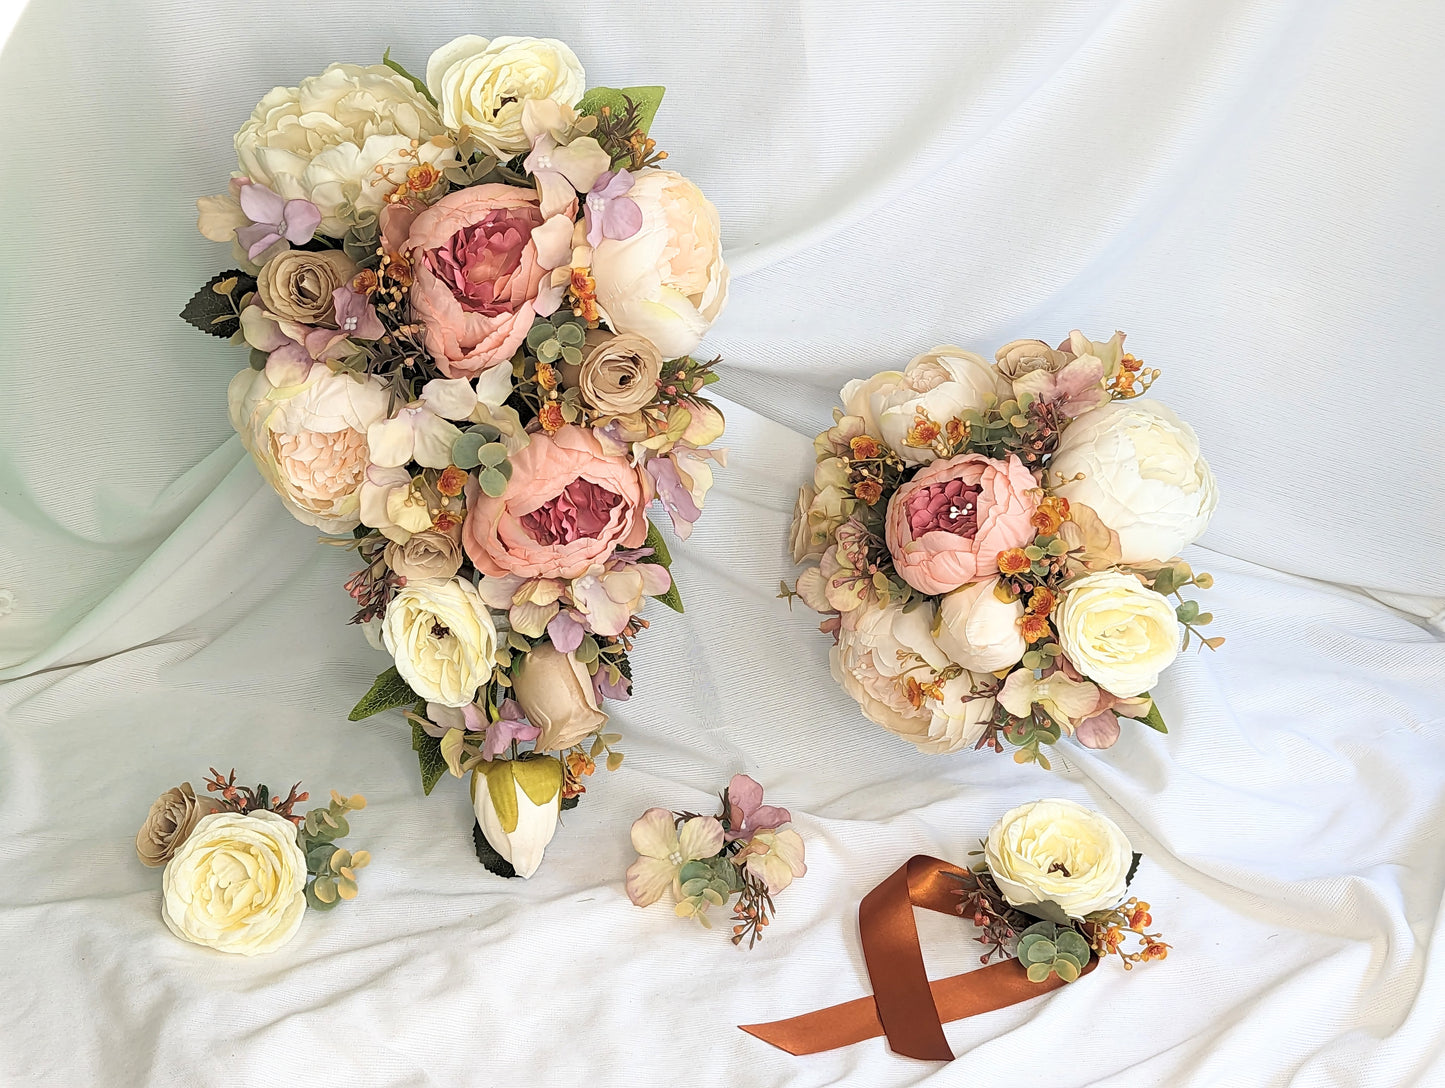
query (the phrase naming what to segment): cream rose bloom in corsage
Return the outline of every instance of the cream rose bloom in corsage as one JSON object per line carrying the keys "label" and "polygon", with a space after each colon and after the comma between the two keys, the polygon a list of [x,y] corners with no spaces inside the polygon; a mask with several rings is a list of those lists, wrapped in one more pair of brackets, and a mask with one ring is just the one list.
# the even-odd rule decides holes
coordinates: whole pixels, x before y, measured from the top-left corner
{"label": "cream rose bloom in corsage", "polygon": [[1193,429],[1164,404],[1144,398],[1125,401],[1115,401],[1086,413],[1065,429],[1050,467],[1050,475],[1068,481],[1054,489],[1057,495],[1090,507],[1118,536],[1123,564],[1169,560],[1204,533],[1217,503],[1216,484]]}
{"label": "cream rose bloom in corsage", "polygon": [[177,937],[224,952],[250,956],[274,951],[284,945],[296,934],[306,910],[305,885],[308,868],[292,822],[273,812],[260,810],[245,814],[224,812],[204,816],[164,869],[162,918]]}
{"label": "cream rose bloom in corsage", "polygon": [[1115,696],[1130,698],[1148,692],[1177,655],[1181,637],[1176,613],[1166,597],[1143,585],[1135,576],[1112,570],[1086,575],[1067,585],[1053,618],[1064,654],[1078,671]]}
{"label": "cream rose bloom in corsage", "polygon": [[411,581],[396,593],[386,610],[382,625],[382,639],[386,650],[392,654],[399,673],[422,699],[450,707],[462,707],[472,702],[481,686],[489,680],[496,663],[496,630],[488,609],[471,583],[459,579]]}
{"label": "cream rose bloom in corsage", "polygon": [[596,301],[609,326],[618,333],[635,333],[648,339],[667,361],[692,353],[726,304],[729,274],[723,259],[717,210],[692,181],[672,171],[649,168],[633,173],[633,184],[626,194],[642,212],[642,226],[627,239],[604,238],[593,250],[591,273],[596,283]]}
{"label": "cream rose bloom in corsage", "polygon": [[275,386],[264,371],[245,369],[234,377],[228,390],[230,420],[258,468],[297,520],[334,534],[349,532],[360,523],[360,492],[369,463],[367,429],[386,418],[390,397],[381,379],[331,371],[325,364],[314,364],[299,385]]}
{"label": "cream rose bloom in corsage", "polygon": [[1114,908],[1124,899],[1133,858],[1132,846],[1120,828],[1107,818],[1070,800],[1046,799],[1013,808],[992,827],[985,843],[984,861],[1007,902],[1026,911],[1041,904],[1052,903],[1071,919],[1080,920],[1092,912]]}
{"label": "cream rose bloom in corsage", "polygon": [[570,47],[554,39],[506,36],[490,40],[474,35],[464,35],[433,51],[426,68],[426,84],[440,107],[442,120],[453,130],[465,129],[503,161],[531,146],[521,122],[526,101],[541,98],[574,108],[585,92],[585,71]]}
{"label": "cream rose bloom in corsage", "polygon": [[992,365],[976,354],[952,346],[940,346],[913,359],[902,372],[886,372],[871,379],[849,381],[841,391],[846,413],[864,418],[871,433],[877,435],[908,464],[926,464],[936,459],[939,454],[925,443],[912,445],[908,439],[920,414],[941,427],[966,411],[983,411],[987,397],[1002,399],[1008,390]]}

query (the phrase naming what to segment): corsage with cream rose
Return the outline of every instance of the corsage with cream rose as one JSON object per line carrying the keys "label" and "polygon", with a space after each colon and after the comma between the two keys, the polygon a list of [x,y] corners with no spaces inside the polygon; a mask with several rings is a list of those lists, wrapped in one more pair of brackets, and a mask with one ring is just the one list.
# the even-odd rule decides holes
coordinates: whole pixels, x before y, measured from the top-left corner
{"label": "corsage with cream rose", "polygon": [[789,825],[792,817],[787,809],[763,804],[763,787],[747,775],[737,774],[721,794],[721,809],[716,817],[654,808],[647,810],[631,827],[631,841],[639,856],[626,872],[626,892],[635,906],[648,907],[671,890],[677,916],[694,918],[707,929],[712,927],[708,909],[725,905],[734,894],[732,943],[740,946],[745,939],[749,948],[761,938],[775,911],[773,897],[806,873],[804,841]]}
{"label": "corsage with cream rose", "polygon": [[1213,617],[1181,591],[1213,585],[1177,555],[1205,531],[1217,499],[1214,479],[1193,430],[1162,403],[1142,396],[1160,374],[1123,349],[1124,333],[1096,343],[1076,331],[1057,349],[1037,340],[1017,340],[998,350],[994,363],[956,347],[938,347],[897,370],[845,384],[834,426],[817,436],[814,481],[801,489],[791,534],[793,559],[810,565],[780,596],[799,599],[827,617],[820,628],[833,636],[832,671],[866,716],[929,753],[1012,745],[1015,760],[1050,766],[1040,747],[1068,734],[1089,748],[1108,748],[1118,739],[1122,717],[1166,731],[1149,691],[1191,637],[1214,650],[1225,640],[1200,632]]}
{"label": "corsage with cream rose", "polygon": [[234,138],[239,165],[226,194],[199,200],[201,233],[232,246],[236,267],[212,277],[181,314],[203,331],[250,346],[250,364],[229,385],[230,418],[260,470],[293,515],[357,552],[364,565],[347,585],[369,637],[395,657],[351,717],[406,707],[427,793],[443,773],[471,777],[483,858],[495,871],[531,876],[558,821],[604,753],[610,770],[622,762],[603,704],[631,694],[630,651],[649,597],[682,611],[666,544],[648,514],[659,503],[679,539],[687,539],[726,451],[710,447],[724,432],[723,414],[701,394],[718,377],[714,363],[690,356],[726,302],[728,280],[716,210],[692,181],[667,168],[648,131],[664,89],[586,87],[582,64],[565,44],[551,39],[463,36],[435,51],[419,79],[387,56],[377,65],[342,64],[266,95]]}
{"label": "corsage with cream rose", "polygon": [[178,938],[223,952],[250,956],[277,950],[295,937],[307,908],[326,911],[359,894],[356,873],[371,861],[367,850],[350,851],[336,844],[350,833],[348,814],[366,807],[363,795],[344,797],[333,790],[329,804],[298,815],[293,809],[310,796],[295,784],[284,798],[264,786],[237,786],[234,769],[225,777],[213,767],[205,784],[208,795],[197,795],[189,781],[166,791],[153,804],[136,838],[136,854],[145,866],[163,869],[162,921]]}

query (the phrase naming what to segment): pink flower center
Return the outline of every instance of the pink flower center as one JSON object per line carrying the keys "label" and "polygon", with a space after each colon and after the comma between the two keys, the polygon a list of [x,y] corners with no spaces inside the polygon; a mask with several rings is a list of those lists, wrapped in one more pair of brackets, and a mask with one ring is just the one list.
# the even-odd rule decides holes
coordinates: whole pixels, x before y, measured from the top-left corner
{"label": "pink flower center", "polygon": [[521,525],[541,545],[568,544],[580,538],[594,538],[608,525],[611,512],[622,500],[619,495],[591,481],[578,478],[568,485],[560,495],[520,518]]}
{"label": "pink flower center", "polygon": [[922,487],[908,497],[906,510],[912,538],[916,540],[926,532],[941,531],[972,539],[977,532],[978,522],[977,502],[982,488],[955,479]]}
{"label": "pink flower center", "polygon": [[492,210],[478,223],[458,229],[441,247],[427,251],[424,256],[432,272],[449,287],[463,308],[489,316],[514,312],[520,301],[512,299],[509,289],[511,279],[521,266],[523,253],[533,229],[543,223],[540,211],[533,206]]}

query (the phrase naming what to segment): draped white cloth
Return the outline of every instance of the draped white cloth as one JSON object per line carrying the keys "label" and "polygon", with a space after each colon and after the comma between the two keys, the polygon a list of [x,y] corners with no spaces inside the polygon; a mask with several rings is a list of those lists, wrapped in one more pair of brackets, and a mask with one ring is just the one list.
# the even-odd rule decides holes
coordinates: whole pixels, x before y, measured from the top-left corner
{"label": "draped white cloth", "polygon": [[[0,58],[0,583],[14,598],[0,637],[0,1082],[72,1086],[257,1083],[301,1076],[370,1085],[1401,1085],[1445,1082],[1441,824],[1445,817],[1445,585],[1439,353],[1445,341],[1444,6],[1431,0],[1059,0],[868,4],[852,0],[483,4],[34,0]],[[431,48],[462,32],[563,36],[599,84],[667,84],[654,136],[719,205],[734,276],[731,302],[706,346],[725,356],[732,459],[692,540],[673,547],[687,615],[655,608],[636,659],[637,696],[616,713],[629,758],[616,775],[599,774],[530,882],[494,879],[472,858],[466,789],[449,778],[425,798],[400,716],[349,724],[345,713],[386,661],[345,624],[350,554],[317,545],[263,486],[226,425],[224,386],[245,355],[184,326],[174,314],[226,256],[192,232],[193,198],[225,187],[231,134],[263,92],[340,60],[394,55],[419,70]],[[984,753],[927,758],[865,721],[832,683],[814,618],[777,601],[791,500],[840,383],[948,340],[984,352],[1016,336],[1062,337],[1075,326],[1099,338],[1125,327],[1131,349],[1166,372],[1156,392],[1198,428],[1224,495],[1212,529],[1189,558],[1218,577],[1208,599],[1224,649],[1182,657],[1158,690],[1169,736],[1133,728],[1107,753],[1065,747],[1054,774]],[[861,895],[915,851],[960,861],[1005,808],[1048,794],[1087,800],[1120,822],[1146,859],[1135,884],[1175,947],[1167,960],[1126,973],[1113,964],[1054,996],[947,1028],[960,1059],[947,1067],[892,1056],[880,1040],[795,1059],[734,1030],[866,993],[854,911]],[[375,858],[354,904],[307,919],[296,942],[269,958],[235,959],[177,942],[159,922],[159,875],[137,864],[131,837],[155,794],[214,765],[275,784],[364,792],[371,802],[354,827]],[[630,821],[649,805],[700,809],[740,769],[791,810],[807,842],[809,875],[782,896],[779,920],[751,953],[622,894]],[[919,923],[933,974],[966,970],[980,951],[966,922],[926,914]]]}

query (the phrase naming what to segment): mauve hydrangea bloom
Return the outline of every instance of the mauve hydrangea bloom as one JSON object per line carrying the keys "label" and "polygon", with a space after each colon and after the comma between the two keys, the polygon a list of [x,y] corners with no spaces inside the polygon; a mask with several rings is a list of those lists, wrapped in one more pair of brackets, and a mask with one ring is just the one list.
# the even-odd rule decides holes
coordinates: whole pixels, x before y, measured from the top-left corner
{"label": "mauve hydrangea bloom", "polygon": [[976,454],[966,454],[929,464],[892,496],[886,515],[886,541],[899,575],[919,592],[932,595],[946,593],[984,577],[998,573],[997,556],[1002,551],[1026,545],[1036,536],[1030,520],[1035,511],[1038,483],[1015,454],[1004,463]]}
{"label": "mauve hydrangea bloom", "polygon": [[598,246],[604,238],[623,240],[630,238],[642,228],[643,216],[638,203],[626,195],[633,186],[633,177],[626,169],[602,174],[591,188],[586,199],[587,238],[589,245]]}
{"label": "mauve hydrangea bloom", "polygon": [[285,200],[266,186],[249,181],[240,185],[239,200],[241,209],[252,222],[236,229],[236,238],[252,260],[283,238],[292,244],[301,245],[311,239],[320,223],[321,213],[315,204],[305,199]]}
{"label": "mauve hydrangea bloom", "polygon": [[738,774],[733,777],[727,789],[728,813],[728,829],[725,836],[729,841],[742,838],[747,838],[760,831],[776,829],[791,821],[791,815],[786,808],[762,805],[764,793],[762,786],[748,775]]}

